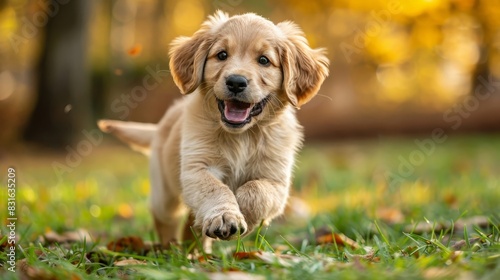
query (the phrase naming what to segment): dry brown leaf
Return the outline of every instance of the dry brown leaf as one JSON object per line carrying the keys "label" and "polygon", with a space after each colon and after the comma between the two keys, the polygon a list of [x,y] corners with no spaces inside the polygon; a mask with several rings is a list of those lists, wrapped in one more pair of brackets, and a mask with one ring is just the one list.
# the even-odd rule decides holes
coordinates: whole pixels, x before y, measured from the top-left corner
{"label": "dry brown leaf", "polygon": [[69,271],[65,272],[64,278],[57,277],[50,272],[40,268],[35,267],[29,264],[26,259],[22,259],[17,262],[15,266],[19,268],[20,275],[20,279],[25,280],[55,280],[62,279],[77,280],[81,279],[79,275],[74,274]]}
{"label": "dry brown leaf", "polygon": [[273,264],[277,263],[284,267],[290,267],[302,260],[301,259],[301,258],[297,256],[284,254],[278,254],[270,252],[261,252],[261,254],[256,255],[259,259],[269,264]]}
{"label": "dry brown leaf", "polygon": [[129,237],[124,237],[117,239],[119,240],[109,242],[107,245],[107,249],[112,251],[119,252],[133,252],[141,254],[144,253],[150,249],[150,247],[151,246],[147,247],[142,239],[142,238],[135,236],[127,236]]}
{"label": "dry brown leaf", "polygon": [[233,254],[234,258],[240,260],[247,259],[251,259],[260,260],[266,263],[271,264],[279,264],[285,267],[290,267],[295,263],[301,261],[300,257],[295,256],[291,255],[281,254],[271,252],[259,251],[253,251],[251,252],[237,252]]}
{"label": "dry brown leaf", "polygon": [[217,258],[211,254],[199,254],[201,255],[195,254],[190,254],[189,256],[188,254],[188,259],[194,260],[195,259],[199,261],[200,263],[204,263],[210,260],[214,260]]}
{"label": "dry brown leaf", "polygon": [[69,231],[59,234],[51,230],[47,232],[41,237],[41,241],[44,243],[60,243],[58,244],[65,243],[81,242],[85,241],[88,242],[92,242],[92,238],[91,236],[86,230],[82,229],[78,229],[74,231]]}
{"label": "dry brown leaf", "polygon": [[249,259],[258,259],[260,258],[256,255],[259,255],[263,253],[260,251],[253,251],[249,252],[235,252],[233,255],[234,258],[238,260]]}
{"label": "dry brown leaf", "polygon": [[344,235],[345,234],[331,232],[331,230],[329,229],[321,229],[317,231],[316,236],[316,243],[321,244],[327,244],[336,243],[338,247],[339,246],[349,246],[353,249],[359,249],[360,245],[358,243],[353,240]]}
{"label": "dry brown leaf", "polygon": [[261,275],[256,275],[248,273],[242,272],[217,272],[213,273],[208,273],[207,275],[209,279],[214,280],[261,280],[265,279],[265,277]]}
{"label": "dry brown leaf", "polygon": [[387,223],[392,224],[400,223],[404,221],[404,216],[402,212],[398,209],[394,208],[390,208],[386,207],[387,208],[381,208],[377,209],[375,214],[377,219],[379,219]]}
{"label": "dry brown leaf", "polygon": [[[467,244],[466,240],[462,240],[455,242],[451,247],[452,250],[459,251],[463,249]],[[482,239],[479,237],[475,237],[477,238],[468,238],[470,239],[468,241],[470,245],[472,245],[476,243],[481,241]]]}
{"label": "dry brown leaf", "polygon": [[408,246],[403,250],[403,254],[405,254],[405,256],[412,256],[417,259],[420,257],[420,254],[418,250],[418,247],[414,246]]}
{"label": "dry brown leaf", "polygon": [[368,253],[364,254],[348,254],[350,253],[346,252],[347,257],[352,261],[354,261],[355,264],[361,260],[363,260],[376,263],[380,262],[380,257],[376,256],[374,250],[370,250]]}
{"label": "dry brown leaf", "polygon": [[141,265],[145,265],[147,264],[146,261],[136,260],[138,259],[129,258],[131,259],[127,259],[116,261],[113,264],[116,266],[126,266]]}

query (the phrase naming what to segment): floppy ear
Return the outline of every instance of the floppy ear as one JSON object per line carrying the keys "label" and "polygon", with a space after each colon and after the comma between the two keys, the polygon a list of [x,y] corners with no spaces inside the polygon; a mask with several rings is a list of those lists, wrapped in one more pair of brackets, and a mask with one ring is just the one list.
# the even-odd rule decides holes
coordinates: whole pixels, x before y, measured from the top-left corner
{"label": "floppy ear", "polygon": [[214,15],[209,17],[202,25],[200,29],[191,37],[178,37],[171,43],[170,56],[170,61],[169,66],[175,83],[179,88],[182,94],[191,93],[199,86],[202,80],[204,67],[208,52],[215,39],[214,33],[218,26],[228,20],[228,15],[218,10]]}
{"label": "floppy ear", "polygon": [[298,26],[291,22],[282,22],[277,25],[285,35],[285,40],[280,44],[283,74],[283,88],[289,100],[296,108],[300,108],[304,104],[311,100],[315,96],[324,80],[328,76],[329,72],[328,66],[329,62],[324,49],[311,49],[303,33]]}

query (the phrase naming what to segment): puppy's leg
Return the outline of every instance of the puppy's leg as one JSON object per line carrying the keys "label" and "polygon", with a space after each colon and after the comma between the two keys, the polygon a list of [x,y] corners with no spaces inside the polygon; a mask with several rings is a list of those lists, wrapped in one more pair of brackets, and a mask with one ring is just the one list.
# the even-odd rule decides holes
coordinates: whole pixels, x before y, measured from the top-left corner
{"label": "puppy's leg", "polygon": [[150,201],[151,205],[151,210],[156,230],[161,242],[162,246],[169,246],[170,243],[179,241],[180,235],[179,229],[187,211],[179,196],[169,192],[170,188],[166,184],[162,176],[162,171],[158,153],[152,153],[150,160],[151,195]]}
{"label": "puppy's leg", "polygon": [[239,209],[236,199],[232,191],[218,179],[205,167],[196,168],[192,166],[188,169],[183,169],[181,176],[183,183],[183,197],[187,205],[192,209],[195,214],[195,227],[201,228],[202,233],[212,238],[217,238],[225,240],[233,239],[237,237],[239,231],[241,235],[247,231],[247,225],[243,216]]}
{"label": "puppy's leg", "polygon": [[169,200],[171,201],[163,201],[163,208],[157,204],[152,204],[152,213],[156,231],[159,237],[160,241],[162,245],[167,246],[172,243],[176,243],[180,238],[179,233],[179,229],[182,223],[183,218],[186,212],[184,207],[180,201]]}
{"label": "puppy's leg", "polygon": [[249,231],[260,225],[262,221],[267,225],[272,219],[282,214],[284,210],[288,197],[289,187],[280,182],[276,182],[264,179],[262,180],[255,180],[247,182],[236,190],[236,199],[241,210],[249,227]]}

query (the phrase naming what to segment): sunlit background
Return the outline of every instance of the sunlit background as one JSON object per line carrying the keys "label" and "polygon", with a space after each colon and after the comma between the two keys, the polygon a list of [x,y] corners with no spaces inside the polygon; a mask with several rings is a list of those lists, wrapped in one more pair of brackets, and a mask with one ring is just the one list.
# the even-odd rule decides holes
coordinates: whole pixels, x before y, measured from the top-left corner
{"label": "sunlit background", "polygon": [[[331,62],[329,75],[318,95],[298,112],[306,134],[306,145],[298,160],[293,192],[308,202],[312,212],[343,208],[360,210],[363,215],[394,221],[428,218],[458,217],[465,208],[470,213],[498,213],[500,104],[500,0],[431,0],[393,1],[339,0],[303,1],[187,0],[181,1],[137,0],[84,1],[70,0],[0,0],[0,164],[2,175],[8,165],[18,169],[20,216],[33,240],[41,232],[52,229],[86,227],[116,236],[128,232],[153,232],[147,205],[149,189],[147,159],[97,131],[96,120],[103,118],[156,123],[174,99],[181,97],[168,70],[168,51],[171,40],[178,36],[190,36],[209,15],[220,9],[232,14],[255,12],[275,22],[292,20],[302,27],[311,46],[326,48]],[[394,188],[391,174],[403,177]]]}
{"label": "sunlit background", "polygon": [[[399,133],[427,132],[439,126],[447,131],[494,130],[500,127],[500,97],[500,0],[470,0],[358,1],[347,0],[327,1],[264,1],[225,0],[205,1],[197,0],[175,1],[144,0],[86,1],[58,1],[0,0],[0,121],[2,125],[1,142],[8,145],[23,140],[30,140],[47,146],[62,147],[81,138],[81,130],[94,128],[95,120],[102,117],[129,120],[156,122],[173,99],[180,97],[168,72],[168,47],[171,40],[180,35],[191,35],[210,14],[219,9],[235,14],[253,11],[275,22],[293,20],[302,27],[312,47],[326,47],[331,63],[331,74],[324,84],[319,95],[299,112],[309,138],[322,138]],[[145,89],[144,78],[150,75],[155,85]]]}

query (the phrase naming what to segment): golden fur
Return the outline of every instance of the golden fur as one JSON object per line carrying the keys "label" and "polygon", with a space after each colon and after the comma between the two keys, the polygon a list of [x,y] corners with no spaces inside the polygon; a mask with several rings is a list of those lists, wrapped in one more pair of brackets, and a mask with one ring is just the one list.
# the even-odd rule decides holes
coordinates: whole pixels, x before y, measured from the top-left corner
{"label": "golden fur", "polygon": [[[302,143],[302,129],[295,116],[295,109],[309,101],[317,92],[328,73],[328,61],[322,49],[311,49],[299,28],[291,22],[274,23],[254,14],[246,14],[230,17],[221,11],[210,17],[192,37],[181,37],[173,41],[170,52],[170,68],[175,83],[186,96],[171,107],[157,126],[156,132],[152,134],[150,143],[151,209],[159,237],[164,245],[181,237],[181,224],[188,211],[193,215],[187,223],[208,237],[227,240],[248,233],[262,222],[267,223],[283,213],[288,197],[295,155]],[[112,132],[141,151],[144,147],[144,136],[149,134],[136,123],[104,120],[98,124],[103,131]],[[245,89],[239,93],[232,92],[228,80],[232,74],[244,78],[245,84],[230,84]],[[133,139],[134,134],[139,136],[136,144]]]}

